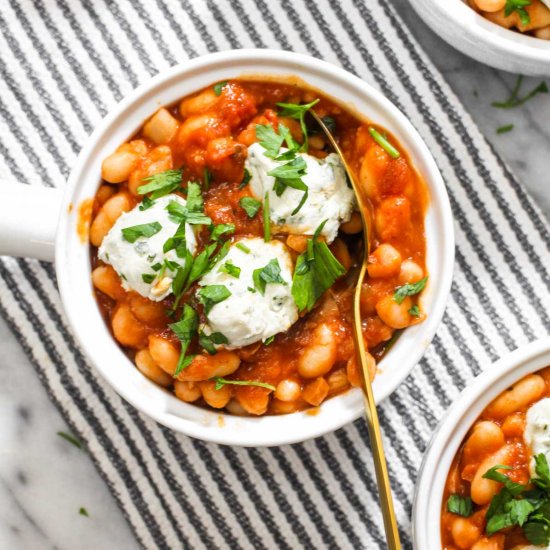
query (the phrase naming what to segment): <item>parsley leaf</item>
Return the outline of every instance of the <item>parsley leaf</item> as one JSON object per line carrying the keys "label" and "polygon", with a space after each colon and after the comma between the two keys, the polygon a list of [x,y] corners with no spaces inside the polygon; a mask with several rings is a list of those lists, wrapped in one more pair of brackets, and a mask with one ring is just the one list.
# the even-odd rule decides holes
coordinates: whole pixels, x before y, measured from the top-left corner
{"label": "parsley leaf", "polygon": [[245,187],[250,181],[252,177],[251,173],[250,172],[247,168],[244,168],[244,173],[243,178],[240,184],[239,185],[239,189],[241,189]]}
{"label": "parsley leaf", "polygon": [[519,75],[509,98],[502,102],[495,102],[491,103],[492,107],[503,109],[511,109],[522,105],[538,94],[543,93],[543,94],[550,93],[547,84],[543,81],[527,94],[523,97],[519,98],[519,94],[523,80],[523,76]]}
{"label": "parsley leaf", "polygon": [[250,254],[251,251],[249,247],[240,242],[238,242],[234,245],[243,252],[247,254]]}
{"label": "parsley leaf", "polygon": [[225,273],[235,278],[239,278],[240,276],[241,270],[242,269],[237,266],[234,265],[231,261],[227,261],[218,269],[218,273],[219,272]]}
{"label": "parsley leaf", "polygon": [[269,158],[274,159],[278,155],[280,148],[289,132],[288,128],[280,123],[278,127],[279,133],[277,133],[273,127],[269,124],[265,125],[256,125],[255,127],[256,137],[259,143],[265,150],[264,155]]}
{"label": "parsley leaf", "polygon": [[226,384],[232,385],[253,386],[265,388],[275,392],[276,387],[270,384],[258,381],[250,381],[232,380],[228,380],[221,377],[215,377],[215,378],[210,379],[216,381],[215,388],[217,390],[221,389]]}
{"label": "parsley leaf", "polygon": [[201,188],[199,184],[195,182],[189,182],[188,184],[186,202],[187,202],[186,206],[189,212],[198,213],[198,212],[202,213],[204,208],[204,203]]}
{"label": "parsley leaf", "polygon": [[384,149],[393,159],[398,159],[400,156],[400,152],[388,141],[386,137],[383,136],[372,126],[368,129],[370,134],[378,145]]}
{"label": "parsley leaf", "polygon": [[258,200],[252,197],[246,197],[240,198],[239,205],[246,211],[248,218],[254,218],[258,212],[261,207],[261,201]]}
{"label": "parsley leaf", "polygon": [[213,86],[213,89],[216,96],[220,96],[224,87],[229,83],[227,81],[223,81],[223,82],[218,83]]}
{"label": "parsley leaf", "polygon": [[346,270],[334,256],[325,242],[317,240],[326,222],[326,219],[317,229],[312,239],[308,241],[307,250],[298,257],[292,283],[292,294],[299,311],[311,310],[317,301],[327,289],[331,287],[338,278],[345,274]]}
{"label": "parsley leaf", "polygon": [[255,269],[253,272],[253,279],[255,288],[263,295],[265,294],[265,290],[268,283],[273,284],[281,284],[285,285],[287,284],[281,276],[281,268],[278,259],[272,259],[262,268]]}
{"label": "parsley leaf", "polygon": [[303,181],[302,177],[307,174],[307,165],[303,157],[296,157],[288,163],[276,167],[266,174],[275,178],[273,189],[277,196],[281,196],[288,186],[305,192],[300,202],[291,214],[294,215],[299,211],[307,199],[308,193],[308,187]]}
{"label": "parsley leaf", "polygon": [[215,241],[219,241],[222,236],[229,236],[235,232],[235,224],[219,224],[214,226],[211,232],[211,239]]}
{"label": "parsley leaf", "polygon": [[213,306],[225,300],[231,296],[231,292],[227,288],[225,285],[209,285],[201,288],[198,292],[199,301],[204,305],[205,312],[206,316],[211,310]]}
{"label": "parsley leaf", "polygon": [[507,133],[513,130],[514,126],[514,124],[507,124],[509,125],[502,126],[498,128],[497,129],[496,131],[498,135],[502,134]]}
{"label": "parsley leaf", "polygon": [[408,311],[409,314],[414,317],[419,317],[420,315],[420,310],[418,306],[417,304],[413,305]]}
{"label": "parsley leaf", "polygon": [[207,191],[210,187],[212,179],[212,174],[209,169],[205,167],[203,170],[203,183],[205,191]]}
{"label": "parsley leaf", "polygon": [[204,333],[202,330],[199,335],[199,343],[211,356],[217,353],[215,345],[227,344],[228,340],[225,335],[219,332],[215,332],[208,334]]}
{"label": "parsley leaf", "polygon": [[198,329],[198,314],[192,307],[185,303],[184,307],[182,317],[177,323],[173,323],[168,325],[171,330],[175,333],[179,340],[181,345],[181,351],[177,366],[173,376],[176,378],[180,372],[192,362],[193,356],[186,356],[187,350]]}
{"label": "parsley leaf", "polygon": [[143,273],[142,276],[143,283],[144,282],[148,284],[152,283],[156,276],[156,274],[149,274]]}
{"label": "parsley leaf", "polygon": [[182,185],[182,169],[178,169],[174,170],[169,170],[161,172],[145,178],[141,180],[148,183],[137,188],[138,194],[142,194],[152,193],[151,199],[156,199],[177,190]]}
{"label": "parsley leaf", "polygon": [[84,507],[80,507],[79,510],[79,514],[86,517],[89,517],[89,514],[86,508]]}
{"label": "parsley leaf", "polygon": [[177,223],[181,223],[185,222],[194,225],[208,225],[212,224],[212,220],[202,212],[190,210],[188,206],[184,206],[173,199],[166,207],[171,219]]}
{"label": "parsley leaf", "polygon": [[550,542],[550,526],[548,523],[536,522],[528,522],[523,525],[523,531],[526,537],[529,542],[535,545],[543,546],[547,546]]}
{"label": "parsley leaf", "polygon": [[522,25],[525,26],[530,23],[530,16],[525,7],[531,5],[532,0],[506,0],[505,10],[504,11],[505,17],[510,16],[513,12],[517,12],[519,16]]}
{"label": "parsley leaf", "polygon": [[550,493],[550,469],[546,457],[544,453],[540,453],[534,457],[535,463],[535,472],[538,477],[531,480],[535,485],[546,492]]}
{"label": "parsley leaf", "polygon": [[473,513],[473,503],[470,497],[463,497],[457,494],[453,494],[448,497],[447,503],[447,510],[452,513],[465,517],[470,517]]}
{"label": "parsley leaf", "polygon": [[275,339],[275,336],[277,335],[271,335],[263,341],[263,344],[266,346],[270,345]]}
{"label": "parsley leaf", "polygon": [[162,227],[160,223],[156,222],[152,222],[150,223],[137,225],[122,229],[122,234],[124,239],[129,242],[134,243],[138,238],[143,237],[148,238],[152,236],[161,231]]}
{"label": "parsley leaf", "polygon": [[269,242],[271,238],[270,206],[269,201],[269,193],[267,190],[264,197],[263,216],[264,238],[264,242]]}
{"label": "parsley leaf", "polygon": [[61,431],[60,431],[56,434],[60,437],[64,439],[79,449],[83,449],[83,445],[79,439],[72,435]]}
{"label": "parsley leaf", "polygon": [[320,99],[316,99],[310,103],[301,105],[300,104],[282,103],[277,103],[277,105],[283,109],[277,114],[282,117],[289,117],[299,121],[304,139],[304,141],[300,149],[302,151],[308,152],[308,133],[305,121],[305,116],[308,110],[318,103]]}
{"label": "parsley leaf", "polygon": [[393,296],[393,299],[397,304],[401,304],[406,297],[415,295],[421,292],[424,288],[428,279],[428,275],[419,281],[415,283],[408,283],[396,289]]}
{"label": "parsley leaf", "polygon": [[155,204],[153,200],[151,200],[148,196],[144,196],[144,197],[139,207],[139,211],[144,211],[150,208]]}

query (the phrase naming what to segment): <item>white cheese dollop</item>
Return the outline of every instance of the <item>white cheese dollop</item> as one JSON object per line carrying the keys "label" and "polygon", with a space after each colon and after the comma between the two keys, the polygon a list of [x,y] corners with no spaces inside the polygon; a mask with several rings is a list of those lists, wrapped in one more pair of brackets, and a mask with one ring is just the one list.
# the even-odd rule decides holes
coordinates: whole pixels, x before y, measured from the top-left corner
{"label": "white cheese dollop", "polygon": [[[154,201],[154,205],[145,210],[140,210],[138,205],[132,210],[121,215],[103,240],[98,252],[99,259],[111,265],[120,276],[122,285],[125,290],[132,290],[153,301],[160,301],[172,292],[172,282],[176,271],[168,269],[153,271],[152,266],[168,260],[179,265],[184,264],[184,260],[178,257],[174,249],[164,253],[163,248],[165,242],[176,233],[179,224],[171,220],[166,207],[172,201],[176,201],[183,206],[187,205],[185,199],[173,194],[169,194]],[[128,242],[123,236],[122,229],[147,223],[158,222],[162,227],[160,231],[149,238],[140,237],[133,243]],[[187,248],[194,255],[197,245],[195,235],[190,225],[186,224],[185,231]],[[155,279],[149,283],[143,281],[142,274],[155,274]]]}
{"label": "white cheese dollop", "polygon": [[[545,398],[532,405],[528,410],[526,416],[526,425],[524,433],[524,439],[526,443],[530,448],[533,456],[544,453],[550,464],[550,398]],[[531,464],[532,473],[534,476],[534,460]]]}
{"label": "white cheese dollop", "polygon": [[546,6],[550,9],[550,0],[541,0]]}
{"label": "white cheese dollop", "polygon": [[[285,245],[277,240],[266,242],[259,238],[245,238],[231,245],[228,254],[214,266],[200,281],[200,286],[223,285],[231,292],[231,296],[219,303],[214,305],[207,315],[208,325],[205,329],[205,333],[220,332],[229,340],[225,347],[230,349],[239,348],[268,338],[280,332],[285,331],[298,320],[298,311],[291,293],[293,270],[293,261]],[[253,270],[264,268],[272,259],[277,259],[281,270],[280,276],[286,283],[267,283],[264,296],[254,288]],[[230,262],[241,270],[238,278],[218,270],[225,262]],[[242,250],[238,245],[248,247],[249,253]]]}
{"label": "white cheese dollop", "polygon": [[[330,244],[336,238],[340,224],[349,220],[356,204],[353,190],[348,187],[344,168],[338,156],[332,152],[324,160],[302,153],[298,155],[303,158],[307,165],[306,174],[302,179],[309,189],[308,198],[300,210],[293,216],[292,213],[301,201],[304,192],[288,186],[279,198],[273,190],[275,178],[266,174],[270,171],[286,163],[273,160],[264,155],[265,149],[257,142],[248,147],[248,156],[245,164],[251,175],[250,188],[255,197],[263,201],[266,193],[269,192],[270,219],[277,231],[295,234],[312,235],[323,220],[328,220],[322,233]],[[282,147],[281,152],[286,151]]]}

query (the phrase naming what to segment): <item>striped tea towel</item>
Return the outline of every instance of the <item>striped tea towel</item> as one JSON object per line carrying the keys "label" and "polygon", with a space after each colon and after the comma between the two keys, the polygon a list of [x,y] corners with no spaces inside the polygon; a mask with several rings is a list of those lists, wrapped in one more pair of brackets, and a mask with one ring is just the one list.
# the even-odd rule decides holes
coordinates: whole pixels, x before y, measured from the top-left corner
{"label": "striped tea towel", "polygon": [[[108,110],[133,88],[164,68],[204,53],[231,48],[266,47],[305,52],[341,66],[377,87],[410,118],[432,151],[447,183],[456,223],[457,245],[455,280],[444,321],[426,355],[398,391],[382,404],[380,411],[401,532],[406,548],[411,548],[410,519],[414,485],[423,452],[440,416],[479,369],[520,345],[546,334],[550,327],[550,241],[548,227],[527,194],[492,149],[403,24],[388,0],[3,0],[0,6],[0,176],[39,185],[61,186],[87,136]],[[48,393],[74,431],[84,439],[97,466],[145,549],[254,548],[385,548],[385,544],[365,423],[362,419],[333,434],[303,444],[271,449],[230,448],[192,440],[155,424],[120,399],[90,367],[69,330],[61,309],[53,266],[35,261],[4,258],[0,263],[0,310],[32,361]]]}

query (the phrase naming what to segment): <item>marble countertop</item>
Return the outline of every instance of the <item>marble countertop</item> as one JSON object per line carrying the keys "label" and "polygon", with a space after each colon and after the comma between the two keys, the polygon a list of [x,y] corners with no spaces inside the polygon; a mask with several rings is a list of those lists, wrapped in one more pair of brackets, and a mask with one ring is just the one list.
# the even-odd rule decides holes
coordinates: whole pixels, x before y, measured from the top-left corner
{"label": "marble countertop", "polygon": [[[0,367],[0,548],[14,550],[24,549],[101,550],[138,548],[137,543],[106,487],[94,468],[86,452],[78,449],[58,436],[57,432],[67,430],[62,418],[49,400],[30,364],[4,322],[0,320],[0,339],[2,346]],[[479,125],[487,138],[528,188],[545,214],[550,220],[550,174],[547,155],[550,151],[550,127],[541,123],[550,120],[550,95],[541,95],[519,108],[512,110],[501,110],[491,107],[491,101],[506,99],[516,80],[515,76],[488,68],[454,51],[433,34],[408,7],[408,0],[394,0],[415,34]],[[541,79],[525,79],[523,89],[527,91],[539,83]],[[515,128],[509,133],[498,135],[495,129],[513,123]],[[89,517],[79,514],[81,506],[87,510]]]}

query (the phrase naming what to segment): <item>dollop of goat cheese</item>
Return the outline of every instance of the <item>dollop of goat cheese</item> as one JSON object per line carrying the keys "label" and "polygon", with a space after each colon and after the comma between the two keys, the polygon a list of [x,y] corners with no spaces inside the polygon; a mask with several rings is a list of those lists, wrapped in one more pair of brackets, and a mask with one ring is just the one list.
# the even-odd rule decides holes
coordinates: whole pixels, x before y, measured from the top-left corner
{"label": "dollop of goat cheese", "polygon": [[[327,221],[322,232],[329,244],[336,238],[340,224],[349,220],[356,204],[353,190],[348,187],[345,170],[338,156],[332,153],[322,160],[302,152],[296,157],[302,157],[307,165],[306,174],[301,178],[308,188],[308,198],[300,210],[293,215],[292,213],[303,198],[303,191],[288,187],[278,197],[274,190],[275,177],[267,175],[270,171],[286,163],[273,160],[264,155],[265,149],[257,142],[248,147],[248,156],[245,164],[251,176],[250,188],[256,198],[263,201],[267,191],[269,198],[270,219],[277,231],[305,235],[312,235],[320,224],[326,219]],[[282,148],[281,153],[286,151]]]}
{"label": "dollop of goat cheese", "polygon": [[[205,333],[221,332],[228,341],[225,347],[229,349],[239,348],[260,341],[264,341],[277,333],[285,331],[298,320],[298,312],[291,291],[294,264],[291,255],[284,244],[276,240],[265,242],[259,238],[245,238],[231,245],[226,256],[217,263],[199,282],[201,287],[212,285],[223,285],[232,293],[227,299],[214,305],[206,315],[208,323],[204,329]],[[263,294],[254,286],[253,271],[264,268],[271,260],[277,260],[280,267],[280,276],[284,283],[267,283]],[[227,262],[241,270],[238,278],[220,270]]]}
{"label": "dollop of goat cheese", "polygon": [[[170,194],[155,200],[151,207],[140,211],[139,204],[132,210],[121,215],[104,238],[98,252],[98,258],[113,267],[120,277],[123,288],[128,291],[132,290],[153,301],[160,301],[172,292],[172,282],[176,272],[173,264],[184,265],[184,259],[178,257],[174,249],[164,252],[163,247],[166,241],[174,235],[179,226],[177,222],[172,220],[166,208],[171,201],[175,201],[185,207],[186,201],[178,195]],[[124,238],[122,230],[133,226],[146,224],[158,222],[161,227],[160,231],[150,237],[139,237],[132,243]],[[196,238],[191,225],[185,224],[186,248],[194,255],[197,245]],[[143,278],[144,274],[151,282],[146,282]]]}
{"label": "dollop of goat cheese", "polygon": [[[524,432],[524,439],[526,443],[531,449],[533,456],[543,453],[550,464],[550,398],[543,398],[528,409],[526,416],[526,424]],[[534,460],[531,464],[531,471],[534,476]]]}

